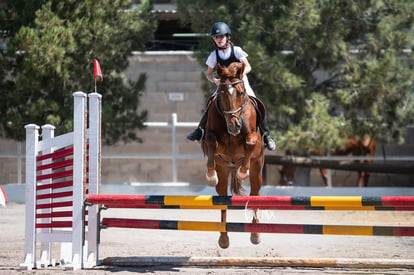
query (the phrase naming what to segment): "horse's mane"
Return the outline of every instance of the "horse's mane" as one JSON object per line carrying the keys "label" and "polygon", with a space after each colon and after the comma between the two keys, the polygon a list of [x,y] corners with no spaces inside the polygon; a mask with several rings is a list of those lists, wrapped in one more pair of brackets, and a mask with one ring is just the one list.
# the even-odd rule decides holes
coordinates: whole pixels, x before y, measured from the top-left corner
{"label": "horse's mane", "polygon": [[239,62],[234,62],[229,65],[230,66],[225,67],[221,67],[221,69],[219,70],[217,70],[218,75],[221,77],[225,78],[238,77],[240,69],[242,68],[244,64]]}

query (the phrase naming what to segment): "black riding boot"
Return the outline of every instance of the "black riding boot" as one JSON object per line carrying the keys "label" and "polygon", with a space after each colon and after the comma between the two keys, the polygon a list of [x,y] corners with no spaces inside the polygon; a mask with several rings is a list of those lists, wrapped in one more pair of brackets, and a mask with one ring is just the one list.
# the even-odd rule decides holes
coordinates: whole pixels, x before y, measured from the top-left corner
{"label": "black riding boot", "polygon": [[205,126],[206,126],[208,114],[207,116],[207,109],[203,114],[198,126],[193,132],[188,135],[187,134],[187,139],[197,142],[201,141],[204,135]]}
{"label": "black riding boot", "polygon": [[270,151],[274,151],[276,149],[276,145],[274,140],[273,139],[270,135],[270,131],[268,126],[268,122],[266,118],[267,117],[264,117],[260,126],[261,126],[260,128],[262,129],[263,133],[263,138],[265,145],[265,147],[269,149]]}

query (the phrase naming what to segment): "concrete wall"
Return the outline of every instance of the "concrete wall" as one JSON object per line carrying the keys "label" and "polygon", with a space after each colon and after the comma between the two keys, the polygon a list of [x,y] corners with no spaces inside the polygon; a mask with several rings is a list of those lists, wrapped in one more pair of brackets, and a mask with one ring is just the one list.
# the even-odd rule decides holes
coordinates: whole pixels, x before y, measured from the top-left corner
{"label": "concrete wall", "polygon": [[[172,113],[176,113],[178,122],[196,122],[200,119],[201,111],[204,106],[204,95],[201,89],[202,77],[204,70],[192,56],[192,52],[153,52],[135,53],[130,60],[130,65],[126,73],[129,79],[136,80],[142,72],[147,75],[146,88],[141,98],[140,109],[145,109],[149,111],[148,122],[170,122]],[[104,159],[102,176],[104,182],[156,182],[172,180],[172,161],[166,159],[128,160]],[[103,154],[172,154],[171,138],[171,128],[150,127],[138,134],[145,141],[141,144],[118,144],[112,147],[103,147]],[[205,162],[203,158],[197,159],[178,160],[178,181],[197,183],[202,183],[204,179],[202,169]],[[177,128],[177,134],[178,154],[202,154],[200,145],[187,140],[186,135],[194,128]]]}
{"label": "concrete wall", "polygon": [[[0,155],[3,155],[0,159],[0,184],[14,183],[18,183],[18,161],[17,156],[19,143],[15,141],[8,139],[0,139]],[[21,162],[22,171],[21,178],[22,182],[24,182],[24,168],[25,162],[22,154]],[[21,143],[21,150],[23,155],[25,148],[25,143]]]}

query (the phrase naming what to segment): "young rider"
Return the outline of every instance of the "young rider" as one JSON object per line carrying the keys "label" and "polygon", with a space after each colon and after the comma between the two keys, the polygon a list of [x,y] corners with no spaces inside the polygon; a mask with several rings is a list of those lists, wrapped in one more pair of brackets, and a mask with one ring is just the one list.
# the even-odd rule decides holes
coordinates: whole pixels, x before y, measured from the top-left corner
{"label": "young rider", "polygon": [[[220,85],[220,79],[213,77],[214,70],[218,62],[222,66],[227,66],[233,62],[241,62],[245,64],[244,74],[243,79],[246,91],[249,96],[256,97],[248,81],[247,74],[251,71],[251,67],[247,59],[247,54],[240,47],[236,46],[230,41],[231,35],[231,31],[228,25],[222,22],[215,22],[211,28],[211,37],[217,49],[211,52],[205,64],[208,66],[206,76],[207,80],[218,86]],[[207,109],[203,115],[198,127],[186,137],[190,140],[195,141],[200,141],[203,136],[205,127],[207,120]],[[262,129],[265,146],[272,151],[276,149],[275,143],[271,136],[270,136],[266,118],[263,118],[260,128]]]}

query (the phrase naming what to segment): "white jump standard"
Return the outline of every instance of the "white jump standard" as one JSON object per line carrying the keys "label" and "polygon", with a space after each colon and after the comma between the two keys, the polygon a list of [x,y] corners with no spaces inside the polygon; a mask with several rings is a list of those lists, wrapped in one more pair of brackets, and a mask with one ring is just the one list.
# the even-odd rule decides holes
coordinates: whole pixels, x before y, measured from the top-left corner
{"label": "white jump standard", "polygon": [[[55,126],[49,125],[41,126],[42,133],[40,141],[39,126],[32,124],[26,125],[26,213],[25,236],[25,261],[20,265],[21,269],[30,269],[58,264],[52,257],[52,243],[62,243],[61,255],[58,263],[69,269],[76,269],[96,265],[97,251],[98,206],[92,206],[88,208],[89,215],[87,221],[84,206],[87,189],[89,194],[99,194],[100,177],[101,135],[101,95],[96,93],[89,94],[89,129],[87,129],[87,95],[82,92],[74,92],[74,127],[73,132],[54,137]],[[85,224],[94,230],[85,230]],[[37,251],[40,247],[40,257],[37,259]],[[84,233],[87,238],[84,243]]]}

